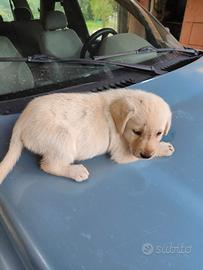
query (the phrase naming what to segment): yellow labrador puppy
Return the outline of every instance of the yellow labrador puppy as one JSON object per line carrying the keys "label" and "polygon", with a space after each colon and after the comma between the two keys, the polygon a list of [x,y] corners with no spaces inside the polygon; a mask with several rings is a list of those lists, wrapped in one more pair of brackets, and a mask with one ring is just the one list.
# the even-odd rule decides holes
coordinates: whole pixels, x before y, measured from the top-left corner
{"label": "yellow labrador puppy", "polygon": [[171,112],[167,103],[160,97],[154,94],[138,90],[118,89],[120,90],[111,90],[101,93],[88,93],[83,94],[75,93],[67,93],[52,94],[36,98],[30,102],[20,116],[15,125],[13,131],[8,152],[3,160],[0,164],[0,183],[1,183],[20,157],[23,147],[25,147],[31,151],[42,156],[41,165],[41,169],[48,173],[60,176],[71,178],[77,181],[82,181],[87,179],[89,175],[88,170],[82,165],[78,164],[74,164],[74,161],[88,159],[100,154],[109,153],[111,157],[115,162],[124,163],[135,161],[141,158],[146,159],[158,156],[169,156],[175,151],[171,143],[161,142],[162,136],[167,134],[170,128],[171,122]]}

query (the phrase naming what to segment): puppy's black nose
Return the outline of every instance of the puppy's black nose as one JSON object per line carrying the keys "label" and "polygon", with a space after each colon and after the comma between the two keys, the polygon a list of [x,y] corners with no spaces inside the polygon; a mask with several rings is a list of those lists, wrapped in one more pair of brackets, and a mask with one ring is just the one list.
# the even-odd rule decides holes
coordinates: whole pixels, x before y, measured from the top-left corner
{"label": "puppy's black nose", "polygon": [[144,153],[140,153],[140,156],[145,159],[149,159],[152,155]]}

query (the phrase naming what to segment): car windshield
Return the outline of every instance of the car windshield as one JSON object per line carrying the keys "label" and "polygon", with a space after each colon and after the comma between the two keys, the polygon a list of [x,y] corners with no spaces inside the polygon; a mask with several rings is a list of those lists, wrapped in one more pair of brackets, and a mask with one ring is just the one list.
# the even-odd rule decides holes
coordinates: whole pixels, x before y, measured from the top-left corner
{"label": "car windshield", "polygon": [[[136,1],[126,0],[99,0],[59,1],[31,1],[21,0],[9,1],[5,0],[0,2],[2,13],[0,25],[0,98],[6,96],[7,98],[18,93],[25,93],[26,90],[30,90],[30,95],[35,90],[42,93],[46,91],[84,84],[89,85],[93,82],[111,79],[120,74],[115,72],[123,68],[122,71],[130,68],[127,65],[131,64],[131,69],[134,64],[137,72],[140,64],[140,71],[147,70],[143,65],[148,66],[150,71],[152,69],[153,59],[158,59],[160,55],[156,49],[169,48],[173,48],[177,50],[184,50],[181,44],[152,16],[139,5]],[[96,61],[103,59],[109,59],[101,64],[95,65]],[[77,61],[71,62],[70,59],[75,60],[83,59],[83,61]],[[52,61],[47,61],[48,57],[52,57]],[[84,60],[91,60],[87,64]],[[167,50],[162,53],[167,55]],[[154,48],[145,50],[143,48]],[[147,63],[151,60],[152,64]]]}

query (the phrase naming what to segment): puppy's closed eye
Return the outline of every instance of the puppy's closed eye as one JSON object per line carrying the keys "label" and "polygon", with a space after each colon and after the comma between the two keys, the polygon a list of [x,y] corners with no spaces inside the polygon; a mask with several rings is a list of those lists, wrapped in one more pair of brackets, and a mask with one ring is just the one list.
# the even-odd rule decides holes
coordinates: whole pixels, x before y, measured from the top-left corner
{"label": "puppy's closed eye", "polygon": [[157,137],[161,135],[162,133],[162,131],[160,131],[156,133],[156,135]]}
{"label": "puppy's closed eye", "polygon": [[135,135],[140,136],[142,135],[142,131],[136,130],[132,129],[134,130],[132,130]]}

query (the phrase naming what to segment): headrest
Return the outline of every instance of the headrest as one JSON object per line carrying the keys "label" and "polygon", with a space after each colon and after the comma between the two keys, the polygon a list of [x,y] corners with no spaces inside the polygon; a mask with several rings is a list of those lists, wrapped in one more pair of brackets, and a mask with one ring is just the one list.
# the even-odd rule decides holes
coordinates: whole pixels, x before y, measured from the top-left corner
{"label": "headrest", "polygon": [[18,7],[14,9],[14,14],[15,20],[20,21],[28,21],[32,19],[32,15],[30,10],[28,9],[30,8],[24,7]]}
{"label": "headrest", "polygon": [[45,30],[51,30],[64,29],[67,25],[67,21],[66,17],[64,13],[60,11],[52,11],[48,12],[44,22],[44,26]]}
{"label": "headrest", "polygon": [[3,18],[1,14],[0,17],[0,23],[3,22]]}

